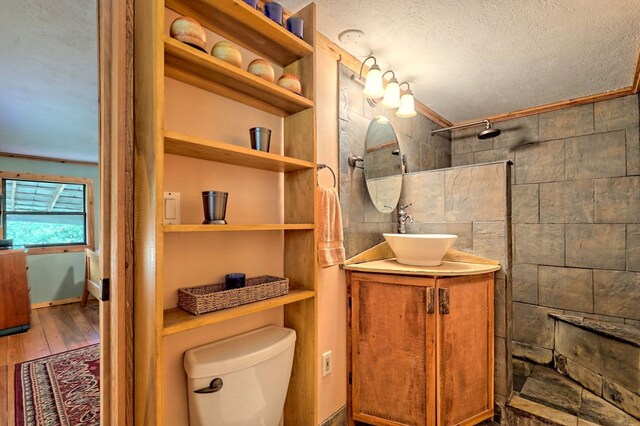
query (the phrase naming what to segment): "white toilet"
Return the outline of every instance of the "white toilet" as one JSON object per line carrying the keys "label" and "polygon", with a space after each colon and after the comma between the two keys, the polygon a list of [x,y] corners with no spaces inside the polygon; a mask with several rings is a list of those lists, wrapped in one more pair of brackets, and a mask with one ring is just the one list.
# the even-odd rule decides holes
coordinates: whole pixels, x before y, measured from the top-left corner
{"label": "white toilet", "polygon": [[185,351],[184,366],[188,379],[189,418],[191,426],[276,426],[280,424],[283,409],[291,373],[296,337],[295,330],[274,326],[269,326]]}

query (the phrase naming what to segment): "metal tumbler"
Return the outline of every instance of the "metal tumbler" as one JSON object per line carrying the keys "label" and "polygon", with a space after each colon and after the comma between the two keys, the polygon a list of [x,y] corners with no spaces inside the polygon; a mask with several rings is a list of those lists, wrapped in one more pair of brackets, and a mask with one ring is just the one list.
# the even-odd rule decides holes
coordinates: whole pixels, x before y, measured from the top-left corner
{"label": "metal tumbler", "polygon": [[216,191],[203,191],[202,194],[203,199],[204,217],[205,218],[203,224],[226,224],[225,215],[226,217],[226,208],[228,196],[228,192]]}
{"label": "metal tumbler", "polygon": [[261,127],[255,127],[250,129],[251,147],[253,149],[265,152],[269,152],[270,144],[271,130],[267,128]]}

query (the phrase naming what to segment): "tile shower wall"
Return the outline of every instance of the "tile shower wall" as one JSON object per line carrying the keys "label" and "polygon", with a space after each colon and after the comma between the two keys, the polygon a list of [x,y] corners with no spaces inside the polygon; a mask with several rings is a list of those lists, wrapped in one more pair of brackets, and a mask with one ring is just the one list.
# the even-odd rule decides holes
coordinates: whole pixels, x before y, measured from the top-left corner
{"label": "tile shower wall", "polygon": [[[339,147],[340,191],[347,258],[382,241],[382,232],[397,232],[397,219],[396,210],[386,215],[378,212],[368,197],[362,169],[349,167],[347,160],[349,153],[364,157],[366,132],[370,121],[376,115],[383,115],[389,118],[397,134],[401,151],[406,157],[407,171],[413,172],[451,167],[451,144],[448,131],[431,137],[430,130],[442,127],[421,115],[409,119],[396,117],[393,110],[370,107],[361,94],[363,88],[349,77],[354,73],[341,64],[339,70]],[[414,211],[413,207],[406,210],[410,213]]]}
{"label": "tile shower wall", "polygon": [[381,111],[375,111],[365,103],[361,94],[362,88],[350,79],[351,72],[340,66],[339,144],[340,148],[340,191],[347,256],[352,256],[382,241],[384,232],[397,232],[397,211],[383,215],[375,209],[368,196],[362,170],[349,167],[347,161],[349,154],[363,155],[367,127],[373,114],[382,113],[390,118],[398,136],[402,152],[407,155],[409,173],[403,176],[403,187],[400,202],[414,204],[406,210],[414,217],[414,222],[407,225],[409,233],[454,233],[459,235],[453,248],[499,260],[504,267],[497,275],[495,291],[495,358],[496,366],[495,389],[497,402],[503,402],[511,390],[511,291],[508,285],[511,265],[509,186],[510,167],[504,162],[468,167],[450,168],[449,132],[430,137],[430,130],[440,127],[421,115],[409,120],[396,118]]}
{"label": "tile shower wall", "polygon": [[553,322],[548,313],[564,313],[640,326],[640,148],[638,95],[624,97],[497,123],[503,133],[498,138],[482,141],[476,139],[471,132],[455,132],[452,144],[454,165],[481,163],[490,160],[512,160],[514,164],[512,195],[514,238],[513,290],[514,308],[514,354],[541,363],[551,363],[553,346]]}

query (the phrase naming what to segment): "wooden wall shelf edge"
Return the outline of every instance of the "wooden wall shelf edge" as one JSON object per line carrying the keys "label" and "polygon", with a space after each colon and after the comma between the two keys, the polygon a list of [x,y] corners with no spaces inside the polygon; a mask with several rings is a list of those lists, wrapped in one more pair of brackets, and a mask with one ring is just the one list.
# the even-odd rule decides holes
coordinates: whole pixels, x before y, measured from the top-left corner
{"label": "wooden wall shelf edge", "polygon": [[299,59],[313,53],[313,47],[275,23],[258,11],[253,9],[241,0],[200,0],[188,2],[184,0],[166,0],[165,5],[180,14],[193,17],[205,27],[246,48],[263,57],[276,63],[281,66],[286,66]]}
{"label": "wooden wall shelf edge", "polygon": [[168,233],[207,232],[240,232],[263,231],[276,231],[299,230],[312,230],[316,227],[312,224],[238,224],[216,225],[194,224],[182,224],[180,225],[163,225],[163,232]]}
{"label": "wooden wall shelf edge", "polygon": [[267,81],[248,72],[200,51],[165,35],[163,36],[165,57],[165,75],[206,90],[268,112],[278,115],[284,116],[296,113],[314,106],[314,102],[306,98]]}
{"label": "wooden wall shelf edge", "polygon": [[315,292],[310,290],[290,290],[290,292],[286,295],[227,309],[196,316],[189,313],[178,308],[172,308],[164,311],[164,325],[162,335],[166,336],[205,326],[221,322],[262,311],[312,298],[315,296]]}
{"label": "wooden wall shelf edge", "polygon": [[165,142],[164,149],[165,153],[242,166],[278,172],[288,172],[306,169],[312,169],[315,165],[311,162],[265,152],[254,150],[250,148],[205,139],[191,136],[176,132],[164,131],[164,138]]}

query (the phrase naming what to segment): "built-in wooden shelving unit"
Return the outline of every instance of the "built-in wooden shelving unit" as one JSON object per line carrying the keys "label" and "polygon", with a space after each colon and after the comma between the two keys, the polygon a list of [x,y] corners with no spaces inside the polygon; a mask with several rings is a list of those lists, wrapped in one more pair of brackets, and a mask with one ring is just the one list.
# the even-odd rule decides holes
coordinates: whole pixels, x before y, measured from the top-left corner
{"label": "built-in wooden shelving unit", "polygon": [[[297,335],[294,366],[284,411],[284,422],[288,425],[317,425],[317,332],[315,204],[316,168],[315,60],[316,12],[313,2],[294,15],[304,19],[305,39],[301,40],[240,0],[150,0],[135,3],[135,124],[136,138],[135,197],[135,325],[135,424],[164,425],[164,403],[171,390],[165,388],[165,346],[169,335],[173,346],[181,333],[283,306],[285,326],[294,329]],[[165,239],[165,235],[183,233],[209,235],[213,232],[280,232],[284,242],[283,252],[273,254],[284,261],[284,275],[290,282],[289,294],[283,296],[197,316],[173,307],[166,294],[175,291],[174,283],[165,283],[165,245],[186,244],[182,238]],[[217,225],[186,224],[164,225],[162,221],[162,200],[165,187],[165,154],[173,155],[238,166],[237,179],[241,179],[246,167],[283,174],[283,186],[276,186],[273,191],[284,191],[276,197],[284,201],[283,223],[260,223]],[[283,155],[262,152],[224,142],[172,131],[164,127],[165,76],[282,118]],[[301,95],[289,91],[171,38],[165,33],[167,9],[196,19],[206,28],[268,60],[300,78],[303,90]]]}

